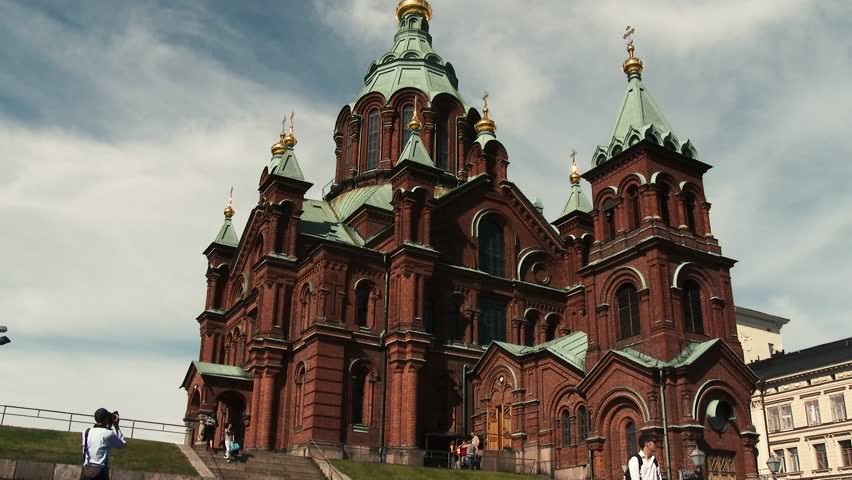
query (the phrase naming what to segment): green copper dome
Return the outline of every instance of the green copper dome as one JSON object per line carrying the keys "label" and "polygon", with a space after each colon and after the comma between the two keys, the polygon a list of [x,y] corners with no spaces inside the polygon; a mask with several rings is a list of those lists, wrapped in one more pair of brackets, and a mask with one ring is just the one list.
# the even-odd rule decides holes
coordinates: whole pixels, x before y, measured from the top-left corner
{"label": "green copper dome", "polygon": [[394,38],[394,44],[391,49],[371,64],[358,98],[373,92],[379,92],[388,100],[396,92],[404,88],[416,88],[427,94],[430,100],[442,93],[451,95],[464,103],[458,90],[458,81],[453,66],[434,51],[432,47],[432,38],[429,32],[429,23],[420,11],[415,10],[404,14],[399,20],[399,29]]}

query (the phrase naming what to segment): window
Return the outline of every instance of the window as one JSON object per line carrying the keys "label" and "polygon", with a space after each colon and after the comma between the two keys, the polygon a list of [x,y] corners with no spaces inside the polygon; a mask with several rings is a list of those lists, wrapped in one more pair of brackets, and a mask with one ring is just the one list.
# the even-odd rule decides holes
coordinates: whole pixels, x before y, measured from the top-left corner
{"label": "window", "polygon": [[525,327],[525,333],[524,344],[527,346],[531,346],[535,345],[535,330],[537,322],[537,314],[532,313],[527,316]]}
{"label": "window", "polygon": [[378,163],[379,137],[379,125],[380,123],[378,110],[373,110],[369,113],[368,120],[368,132],[367,155],[366,170],[372,170],[376,168]]}
{"label": "window", "polygon": [[461,336],[459,324],[459,305],[458,305],[451,301],[449,304],[447,311],[447,321],[446,325],[447,331],[447,340],[451,341],[455,340],[459,340]]}
{"label": "window", "polygon": [[838,442],[839,445],[841,461],[843,466],[846,467],[852,466],[852,440],[843,440]]}
{"label": "window", "polygon": [[562,446],[565,447],[569,446],[571,443],[571,420],[569,410],[564,410],[561,415],[562,439]]}
{"label": "window", "polygon": [[814,444],[814,449],[816,464],[816,469],[820,470],[829,468],[826,449],[824,444]]}
{"label": "window", "polygon": [[777,432],[781,430],[780,423],[780,418],[778,406],[767,409],[768,432],[771,433]]}
{"label": "window", "polygon": [[832,420],[835,422],[845,421],[847,418],[846,413],[844,393],[840,393],[838,394],[830,396],[831,411],[832,415]]}
{"label": "window", "polygon": [[369,307],[370,287],[366,282],[361,281],[356,289],[356,323],[358,327],[368,327],[368,315]]}
{"label": "window", "polygon": [[695,210],[695,197],[690,193],[686,193],[683,198],[686,223],[688,229],[692,234],[696,233],[696,226],[694,210]]}
{"label": "window", "polygon": [[774,450],[774,454],[777,456],[780,461],[780,465],[779,469],[777,473],[785,473],[786,471],[786,465],[784,452],[783,448],[778,450]]}
{"label": "window", "polygon": [[449,168],[448,162],[449,160],[449,137],[448,120],[445,115],[441,115],[436,123],[435,137],[436,167],[445,170]]}
{"label": "window", "polygon": [[578,411],[577,419],[579,434],[579,440],[584,441],[588,438],[590,421],[588,413],[586,407],[581,406]]}
{"label": "window", "polygon": [[661,219],[667,225],[671,224],[669,209],[669,194],[670,190],[667,184],[660,184],[658,187],[658,207]]}
{"label": "window", "polygon": [[769,433],[772,433],[794,429],[791,404],[773,407],[767,409],[768,423]]}
{"label": "window", "polygon": [[616,231],[615,218],[615,203],[611,200],[606,200],[603,205],[604,231],[604,240],[609,241],[615,238]]}
{"label": "window", "polygon": [[693,280],[689,280],[684,283],[681,302],[683,307],[683,315],[686,332],[693,333],[704,334],[701,304],[700,289],[697,283]]}
{"label": "window", "polygon": [[628,191],[628,201],[630,225],[630,230],[638,228],[641,223],[641,212],[639,192],[636,186],[632,186]]}
{"label": "window", "polygon": [[551,318],[552,319],[548,320],[545,334],[545,342],[550,341],[556,339],[556,332],[558,324],[557,324],[556,320]]}
{"label": "window", "polygon": [[504,251],[503,230],[502,226],[492,219],[486,218],[480,221],[478,232],[479,238],[479,256],[480,270],[496,276],[504,277],[504,268],[503,261]]}
{"label": "window", "polygon": [[408,141],[411,134],[411,131],[408,126],[412,118],[413,114],[413,105],[406,105],[403,109],[403,118],[402,116],[403,124],[403,132],[401,148],[405,149],[404,148]]}
{"label": "window", "polygon": [[617,303],[619,326],[619,339],[623,339],[635,336],[639,334],[640,327],[639,318],[639,304],[637,291],[634,286],[628,284],[619,288],[617,292]]}
{"label": "window", "polygon": [[629,458],[635,455],[638,451],[638,442],[636,432],[636,428],[635,423],[629,422],[625,428],[625,450],[627,453]]}
{"label": "window", "polygon": [[799,460],[798,448],[791,448],[788,450],[789,462],[789,472],[800,472],[801,470]]}
{"label": "window", "polygon": [[352,414],[352,419],[351,423],[357,425],[361,425],[365,424],[364,408],[366,403],[365,398],[367,377],[368,371],[362,365],[354,369],[352,376],[352,384],[351,388],[352,394],[351,402]]}
{"label": "window", "polygon": [[805,405],[807,421],[807,426],[812,426],[819,425],[821,422],[819,407],[819,403],[818,399],[814,399],[806,402]]}
{"label": "window", "polygon": [[295,419],[297,428],[300,428],[303,422],[304,413],[303,409],[304,403],[304,387],[306,376],[305,366],[300,366],[297,370],[295,377],[296,388],[295,399]]}
{"label": "window", "polygon": [[506,329],[506,303],[495,299],[484,297],[479,300],[480,311],[479,328],[479,345],[483,346],[487,346],[493,341],[504,341]]}

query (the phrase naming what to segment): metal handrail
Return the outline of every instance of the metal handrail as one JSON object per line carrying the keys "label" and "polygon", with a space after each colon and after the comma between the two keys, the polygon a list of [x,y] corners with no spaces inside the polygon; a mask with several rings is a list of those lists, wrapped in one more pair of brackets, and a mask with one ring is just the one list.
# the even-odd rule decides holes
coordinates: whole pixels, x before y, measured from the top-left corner
{"label": "metal handrail", "polygon": [[[343,473],[338,470],[328,459],[324,454],[323,450],[313,439],[309,439],[310,445],[314,447],[319,451],[319,455],[320,459],[326,463],[329,467],[332,474],[330,480],[335,480],[336,477],[342,480],[346,478]],[[310,446],[308,452],[310,455]]]}
{"label": "metal handrail", "polygon": [[[40,420],[46,420],[67,423],[67,428],[49,428],[51,429],[72,432],[74,424],[83,425],[92,425],[92,414],[87,414],[48,409],[33,408],[14,405],[0,405],[0,426],[5,425],[7,417],[28,418]],[[175,435],[184,435],[192,429],[183,424],[173,424],[136,419],[122,418],[122,424],[126,427],[122,430],[127,431],[126,425],[130,425],[128,438],[133,439],[136,432],[151,432]],[[77,417],[83,419],[75,419]]]}

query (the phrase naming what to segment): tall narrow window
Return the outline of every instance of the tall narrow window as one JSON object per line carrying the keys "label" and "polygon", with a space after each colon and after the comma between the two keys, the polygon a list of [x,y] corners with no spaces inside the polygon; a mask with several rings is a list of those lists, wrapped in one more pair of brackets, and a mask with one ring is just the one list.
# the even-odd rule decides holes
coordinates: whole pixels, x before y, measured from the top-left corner
{"label": "tall narrow window", "polygon": [[408,126],[412,118],[413,114],[413,105],[406,105],[403,109],[402,123],[403,131],[401,149],[404,149],[408,141],[411,134],[411,131]]}
{"label": "tall narrow window", "polygon": [[570,414],[568,410],[564,410],[561,415],[562,441],[562,447],[568,447],[571,443],[571,421]]}
{"label": "tall narrow window", "polygon": [[304,402],[304,387],[306,376],[306,372],[304,366],[300,366],[297,370],[295,377],[296,388],[295,397],[295,425],[300,429],[303,423],[303,418],[304,414],[303,410]]}
{"label": "tall narrow window", "polygon": [[786,473],[786,464],[784,450],[782,449],[777,449],[779,450],[774,450],[774,453],[779,460],[780,460],[780,464],[779,469],[777,473]]}
{"label": "tall narrow window", "polygon": [[830,396],[831,411],[832,415],[832,420],[835,422],[845,421],[847,418],[844,395],[841,391],[841,393],[834,395]]}
{"label": "tall narrow window", "polygon": [[780,416],[781,431],[785,431],[794,429],[794,423],[793,419],[792,408],[790,404],[779,406]]}
{"label": "tall narrow window", "polygon": [[848,467],[852,466],[852,441],[848,440],[843,440],[838,442],[840,450],[842,464],[844,467]]}
{"label": "tall narrow window", "polygon": [[629,421],[625,427],[625,450],[628,454],[628,458],[638,453],[638,442],[636,432],[636,428],[635,423]]}
{"label": "tall narrow window", "polygon": [[356,368],[353,372],[352,376],[351,397],[352,419],[351,423],[357,425],[364,425],[364,408],[365,404],[364,397],[366,392],[365,385],[367,378],[367,369],[361,366]]}
{"label": "tall narrow window", "polygon": [[358,284],[356,291],[356,323],[358,327],[368,327],[369,300],[371,288],[367,282],[363,281]]}
{"label": "tall narrow window", "polygon": [[696,233],[695,208],[695,197],[690,193],[685,193],[683,197],[684,210],[686,222],[688,229],[692,234]]}
{"label": "tall narrow window", "polygon": [[821,470],[828,469],[829,466],[825,444],[814,444],[814,450],[817,470]]}
{"label": "tall narrow window", "polygon": [[639,310],[638,294],[634,286],[629,284],[620,287],[616,293],[619,325],[619,339],[623,339],[639,335],[640,331]]}
{"label": "tall narrow window", "polygon": [[798,448],[791,448],[788,450],[789,456],[789,472],[801,472],[798,450]]}
{"label": "tall narrow window", "polygon": [[449,138],[448,119],[446,115],[440,115],[436,123],[435,138],[435,157],[436,167],[447,171],[449,167]]}
{"label": "tall narrow window", "polygon": [[813,426],[821,424],[821,420],[819,408],[819,403],[818,399],[814,399],[806,402],[805,405],[807,421],[808,426]]}
{"label": "tall narrow window", "polygon": [[526,318],[525,327],[525,335],[524,344],[527,346],[535,346],[535,332],[537,321],[538,316],[535,312],[531,312]]}
{"label": "tall narrow window", "polygon": [[683,308],[683,315],[686,332],[704,334],[700,292],[698,284],[694,280],[689,280],[684,283],[681,301]]}
{"label": "tall narrow window", "polygon": [[657,197],[658,201],[658,207],[661,219],[667,225],[671,225],[671,222],[669,208],[669,200],[670,190],[667,184],[662,183],[658,187]]}
{"label": "tall narrow window", "polygon": [[446,339],[449,341],[458,340],[461,338],[459,322],[459,305],[452,301],[449,301],[447,312],[446,333]]}
{"label": "tall narrow window", "polygon": [[492,219],[486,218],[480,221],[478,234],[479,236],[479,256],[480,270],[500,277],[504,277],[504,247],[503,230],[502,226]]}
{"label": "tall narrow window", "polygon": [[380,123],[378,110],[373,110],[369,113],[368,120],[368,134],[367,153],[366,170],[372,170],[377,168],[379,151],[379,131]]}
{"label": "tall narrow window", "polygon": [[780,416],[778,407],[772,407],[767,409],[768,427],[769,433],[777,432],[781,430]]}
{"label": "tall narrow window", "polygon": [[493,341],[505,341],[506,325],[506,303],[502,301],[485,297],[481,297],[479,301],[480,312],[479,325],[479,345],[483,346],[487,346]]}
{"label": "tall narrow window", "polygon": [[545,334],[545,342],[550,341],[556,339],[556,333],[558,324],[556,320],[551,317],[547,322]]}
{"label": "tall narrow window", "polygon": [[588,438],[590,422],[589,416],[586,407],[581,406],[578,411],[577,419],[579,434],[579,440],[584,441]]}
{"label": "tall narrow window", "polygon": [[636,186],[632,186],[628,191],[628,203],[630,223],[630,230],[633,230],[639,227],[641,223],[641,212],[640,199],[638,189]]}
{"label": "tall narrow window", "polygon": [[616,218],[615,220],[616,206],[612,200],[607,200],[603,205],[603,209],[604,231],[605,241],[609,241],[615,238],[616,230]]}

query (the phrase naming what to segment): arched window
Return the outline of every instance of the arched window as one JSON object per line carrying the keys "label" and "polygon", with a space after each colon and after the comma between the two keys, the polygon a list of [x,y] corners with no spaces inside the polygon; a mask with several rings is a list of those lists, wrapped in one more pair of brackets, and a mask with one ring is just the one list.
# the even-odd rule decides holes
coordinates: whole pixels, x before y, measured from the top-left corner
{"label": "arched window", "polygon": [[372,170],[377,168],[379,151],[379,130],[380,126],[379,111],[376,109],[370,111],[368,118],[367,155],[366,164],[366,170]]}
{"label": "arched window", "polygon": [[365,281],[361,281],[356,288],[356,325],[359,327],[368,327],[369,300],[371,291],[370,285]]}
{"label": "arched window", "polygon": [[688,229],[692,234],[696,233],[695,210],[695,196],[688,192],[683,195],[683,201],[686,224]]}
{"label": "arched window", "polygon": [[603,205],[604,233],[604,240],[609,241],[615,238],[616,228],[615,214],[616,210],[616,204],[611,200],[606,200]]}
{"label": "arched window", "polygon": [[558,323],[555,318],[550,318],[547,322],[545,334],[545,342],[553,340],[556,338],[556,334]]}
{"label": "arched window", "polygon": [[501,225],[492,219],[486,218],[480,221],[478,232],[479,240],[479,258],[480,270],[500,277],[504,276],[504,248],[503,229]]}
{"label": "arched window", "polygon": [[667,184],[663,183],[658,186],[658,205],[660,216],[663,222],[667,225],[671,225],[671,222],[669,208],[669,201],[670,189]]}
{"label": "arched window", "polygon": [[635,185],[628,189],[628,203],[630,226],[630,231],[638,228],[641,223],[641,214],[640,199],[638,189]]}
{"label": "arched window", "polygon": [[579,440],[584,441],[588,438],[590,427],[590,421],[587,409],[582,405],[578,410],[577,420],[579,433]]}
{"label": "arched window", "polygon": [[681,301],[683,308],[683,315],[686,332],[693,333],[703,334],[704,332],[701,304],[700,288],[696,282],[692,280],[687,280],[684,284],[682,291],[682,297]]}
{"label": "arched window", "polygon": [[535,332],[537,321],[538,316],[535,312],[531,312],[527,316],[525,324],[525,332],[524,345],[529,346],[535,346]]}
{"label": "arched window", "polygon": [[479,297],[479,304],[480,311],[479,324],[479,345],[483,346],[487,346],[493,341],[505,341],[506,325],[506,303],[497,299],[485,297]]}
{"label": "arched window", "polygon": [[636,432],[636,428],[635,424],[631,421],[626,424],[625,429],[625,450],[628,454],[627,457],[629,458],[638,453],[638,442]]}
{"label": "arched window", "polygon": [[619,288],[616,294],[619,325],[619,339],[623,339],[635,336],[640,333],[639,310],[639,306],[638,295],[636,289],[633,285],[628,284]]}
{"label": "arched window", "polygon": [[304,365],[298,367],[295,377],[296,388],[294,405],[295,403],[295,425],[300,430],[303,423],[304,411],[303,412],[304,404],[304,386],[306,377],[306,373]]}
{"label": "arched window", "polygon": [[562,441],[562,447],[568,447],[571,443],[571,419],[569,411],[567,409],[562,412],[561,417]]}
{"label": "arched window", "polygon": [[366,384],[368,380],[368,370],[363,366],[360,365],[354,369],[352,374],[351,397],[351,423],[355,425],[362,425],[366,424],[365,419],[365,406],[369,403],[365,401],[365,396],[368,391]]}
{"label": "arched window", "polygon": [[403,114],[402,118],[403,124],[403,132],[401,148],[403,149],[407,143],[411,134],[411,131],[408,126],[412,118],[413,114],[413,105],[406,105],[403,109]]}
{"label": "arched window", "polygon": [[446,115],[440,115],[436,123],[435,130],[435,157],[436,167],[445,170],[449,168],[448,162],[449,160],[449,130],[448,119]]}
{"label": "arched window", "polygon": [[303,331],[309,327],[310,321],[310,310],[311,296],[310,285],[305,285],[302,289],[300,302],[301,316],[301,330]]}
{"label": "arched window", "polygon": [[446,334],[446,338],[448,341],[452,341],[461,339],[461,335],[459,321],[459,312],[460,306],[452,300],[449,299],[447,311]]}

